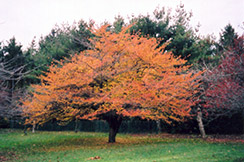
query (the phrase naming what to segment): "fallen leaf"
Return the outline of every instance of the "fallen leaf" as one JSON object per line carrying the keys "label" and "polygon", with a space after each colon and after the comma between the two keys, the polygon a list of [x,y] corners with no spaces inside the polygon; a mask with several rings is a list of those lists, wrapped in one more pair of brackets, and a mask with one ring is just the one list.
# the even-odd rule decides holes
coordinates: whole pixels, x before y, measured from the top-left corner
{"label": "fallen leaf", "polygon": [[102,158],[99,156],[94,156],[96,157],[91,157],[87,159],[89,160],[100,160]]}

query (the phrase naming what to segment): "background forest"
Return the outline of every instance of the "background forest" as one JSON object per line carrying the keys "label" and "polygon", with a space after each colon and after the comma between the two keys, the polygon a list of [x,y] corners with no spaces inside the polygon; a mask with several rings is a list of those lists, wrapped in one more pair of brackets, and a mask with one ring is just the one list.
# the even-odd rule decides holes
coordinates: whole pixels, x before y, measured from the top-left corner
{"label": "background forest", "polygon": [[[175,12],[161,8],[156,8],[152,14],[135,16],[125,19],[121,16],[117,16],[112,24],[105,22],[100,26],[106,25],[106,31],[112,34],[119,34],[125,27],[129,27],[127,34],[138,36],[138,39],[143,38],[152,38],[158,40],[157,48],[163,48],[163,52],[171,52],[175,58],[186,60],[181,67],[189,67],[184,73],[191,71],[193,75],[203,71],[199,79],[200,89],[193,97],[195,102],[191,106],[191,110],[186,118],[182,121],[174,120],[150,119],[141,118],[137,116],[130,115],[130,117],[122,121],[119,132],[134,132],[151,133],[158,132],[181,133],[200,133],[204,138],[206,130],[206,134],[237,134],[244,133],[244,50],[244,39],[243,35],[238,35],[230,24],[226,24],[221,32],[218,40],[213,35],[205,36],[198,35],[198,27],[193,27],[188,24],[191,20],[192,14],[184,9],[184,5],[179,5]],[[66,24],[59,26],[55,26],[48,35],[42,37],[39,41],[33,40],[28,48],[23,50],[21,44],[14,37],[6,42],[1,42],[0,49],[0,128],[28,128],[42,130],[64,130],[87,131],[108,131],[111,126],[104,122],[106,118],[99,118],[100,120],[93,120],[79,119],[74,115],[69,116],[69,120],[64,120],[57,115],[41,116],[46,119],[39,122],[25,122],[32,117],[27,115],[23,105],[23,99],[27,96],[31,98],[35,90],[32,85],[40,85],[44,82],[41,80],[42,76],[47,76],[53,66],[64,66],[59,62],[61,61],[73,58],[84,51],[93,49],[94,45],[92,41],[97,37],[91,29],[97,28],[94,21],[86,22],[82,20],[79,23],[70,25]]]}

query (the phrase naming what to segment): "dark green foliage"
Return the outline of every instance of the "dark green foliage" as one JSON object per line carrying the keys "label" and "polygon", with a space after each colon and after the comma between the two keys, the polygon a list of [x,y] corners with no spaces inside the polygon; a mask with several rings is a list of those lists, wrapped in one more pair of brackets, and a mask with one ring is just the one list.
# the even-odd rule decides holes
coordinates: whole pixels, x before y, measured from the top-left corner
{"label": "dark green foliage", "polygon": [[[224,51],[225,52],[231,48],[233,48],[235,45],[235,41],[238,37],[237,33],[236,33],[234,28],[230,25],[232,24],[227,24],[220,34],[220,38],[217,42],[211,41],[213,40],[209,37],[205,39],[200,40],[203,41],[207,41],[207,43],[203,43],[202,45],[198,47],[199,51],[204,50],[205,52],[206,50],[208,54],[204,56],[200,57],[201,59],[197,66],[201,69],[203,61],[208,67],[208,68],[212,68],[218,66],[219,62],[224,55]],[[205,45],[210,44],[210,49]],[[201,53],[201,54],[202,55],[204,52]]]}
{"label": "dark green foliage", "polygon": [[[184,5],[180,4],[176,10],[175,15],[171,14],[170,10],[166,11],[165,8],[159,9],[158,7],[154,12],[154,16],[146,15],[147,16],[140,15],[137,17],[133,17],[129,20],[129,24],[133,25],[131,28],[131,34],[139,32],[140,34],[144,36],[160,38],[161,40],[161,44],[164,44],[165,42],[169,42],[169,44],[166,48],[166,50],[172,51],[175,56],[187,59],[190,64],[194,63],[198,63],[198,62],[207,58],[208,59],[213,55],[214,51],[214,42],[211,37],[201,38],[197,34],[189,24],[192,14],[185,11]],[[114,28],[117,29],[119,22],[117,18],[114,23]],[[119,20],[123,20],[121,17]],[[120,26],[124,24],[123,22]]]}
{"label": "dark green foliage", "polygon": [[235,38],[236,40],[238,36],[231,24],[227,24],[229,25],[226,25],[224,29],[220,35],[219,46],[219,50],[222,51],[222,50],[234,47],[235,41],[234,43]]}
{"label": "dark green foliage", "polygon": [[120,16],[115,17],[115,21],[113,22],[114,32],[119,33],[124,25],[125,25],[124,19],[119,15]]}
{"label": "dark green foliage", "polygon": [[0,51],[1,49],[0,56],[0,60],[1,66],[0,68],[4,69],[7,72],[3,72],[2,70],[2,74],[0,74],[2,78],[5,78],[3,82],[5,82],[5,86],[12,90],[24,86],[24,78],[18,79],[20,77],[19,74],[19,73],[23,73],[25,71],[24,66],[26,63],[25,57],[21,48],[22,48],[22,45],[18,45],[15,38],[14,37],[8,41],[7,44],[8,45],[2,45]]}
{"label": "dark green foliage", "polygon": [[89,29],[92,24],[88,24],[83,21],[80,21],[77,26],[73,25],[74,26],[64,25],[61,27],[57,26],[51,30],[50,34],[46,36],[41,38],[39,42],[38,48],[33,48],[33,45],[29,48],[27,53],[29,53],[30,59],[34,61],[34,65],[32,65],[35,69],[32,74],[34,80],[36,80],[35,78],[44,72],[46,72],[51,64],[54,60],[61,60],[65,58],[69,58],[72,54],[78,53],[90,47],[89,40],[89,39],[92,35]]}
{"label": "dark green foliage", "polygon": [[1,58],[2,56],[5,62],[6,62],[12,59],[17,57],[18,61],[14,63],[16,64],[20,62],[21,63],[23,63],[23,53],[21,49],[22,47],[22,45],[18,45],[15,38],[13,36],[13,38],[9,40],[8,45],[2,47]]}
{"label": "dark green foliage", "polygon": [[164,10],[166,9],[162,8],[161,10],[157,9],[154,12],[154,18],[150,18],[152,17],[149,15],[146,16],[140,15],[137,17],[132,17],[130,20],[130,24],[132,24],[131,31],[132,34],[138,32],[139,32],[144,36],[148,36],[153,37],[162,38],[162,44],[170,39],[172,35],[171,31],[169,29],[170,26],[169,25],[170,19],[169,14],[170,16],[170,12],[169,12],[166,14]]}
{"label": "dark green foliage", "polygon": [[[21,111],[18,107],[18,101],[19,97],[23,95],[22,93],[23,88],[27,85],[26,82],[25,74],[28,73],[26,69],[27,61],[25,55],[24,55],[22,50],[22,46],[18,44],[17,43],[15,38],[11,38],[7,43],[7,45],[1,44],[0,51],[0,116],[1,120],[0,121],[0,125],[5,122],[4,127],[8,124],[12,125],[14,119],[12,118],[16,118],[20,116]],[[9,118],[10,119],[10,123],[6,122]]]}

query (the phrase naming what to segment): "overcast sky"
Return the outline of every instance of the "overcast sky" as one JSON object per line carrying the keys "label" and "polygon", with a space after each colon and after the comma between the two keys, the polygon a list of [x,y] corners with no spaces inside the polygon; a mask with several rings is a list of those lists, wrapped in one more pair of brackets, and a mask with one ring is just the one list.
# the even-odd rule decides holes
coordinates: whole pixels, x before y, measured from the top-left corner
{"label": "overcast sky", "polygon": [[165,0],[0,0],[1,7],[0,12],[0,41],[4,41],[8,40],[14,36],[20,44],[21,43],[25,48],[31,43],[35,35],[38,42],[41,35],[46,36],[56,24],[60,25],[64,23],[68,23],[71,25],[74,21],[78,22],[81,19],[88,21],[92,19],[98,24],[106,20],[110,22],[113,22],[115,16],[120,15],[127,19],[128,16],[142,14],[146,15],[147,13],[152,14],[153,11],[157,6],[162,7],[169,7],[173,9],[182,2],[185,6],[185,10],[194,12],[191,21],[191,25],[195,26],[199,23],[201,24],[200,33],[204,35],[211,34],[218,36],[222,29],[229,23],[232,25],[239,34],[243,34],[244,30],[242,29],[244,20],[244,0]]}

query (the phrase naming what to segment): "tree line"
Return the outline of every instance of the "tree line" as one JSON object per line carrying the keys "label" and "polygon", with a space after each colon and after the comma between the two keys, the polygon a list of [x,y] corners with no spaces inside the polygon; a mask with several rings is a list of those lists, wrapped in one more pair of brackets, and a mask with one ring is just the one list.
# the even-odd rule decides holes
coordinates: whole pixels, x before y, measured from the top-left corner
{"label": "tree line", "polygon": [[104,22],[100,27],[96,27],[94,21],[86,22],[80,20],[79,24],[55,26],[47,36],[41,38],[37,44],[34,39],[26,50],[22,51],[22,46],[16,42],[15,38],[10,39],[6,46],[1,42],[0,55],[0,87],[1,117],[2,121],[17,119],[31,125],[42,124],[54,120],[64,125],[71,121],[84,120],[106,120],[110,128],[109,137],[109,142],[115,142],[115,138],[122,121],[131,118],[138,118],[150,120],[163,121],[167,123],[180,122],[196,119],[202,136],[205,137],[204,125],[208,124],[219,119],[224,116],[232,116],[240,112],[244,120],[243,96],[244,92],[243,83],[243,61],[244,57],[243,50],[243,37],[237,34],[229,23],[220,34],[220,39],[216,41],[210,36],[203,37],[198,34],[198,27],[194,28],[189,25],[192,14],[185,11],[184,5],[180,4],[174,13],[164,8],[156,8],[152,15],[145,15],[133,16],[126,21],[123,17],[117,16],[112,24]]}

